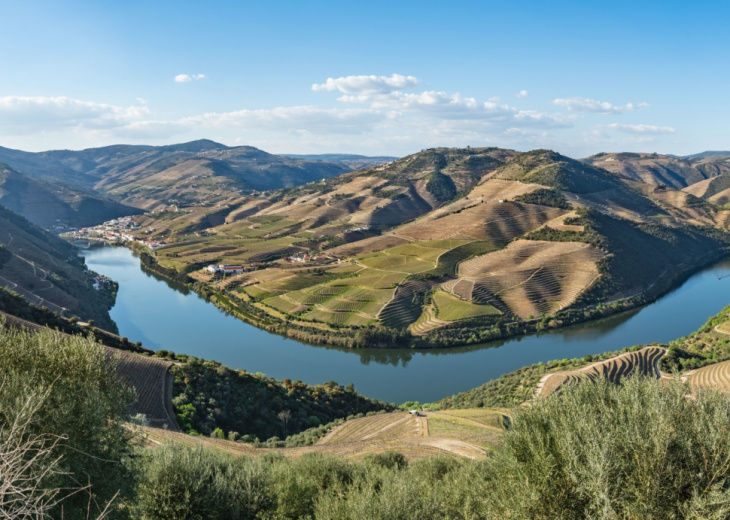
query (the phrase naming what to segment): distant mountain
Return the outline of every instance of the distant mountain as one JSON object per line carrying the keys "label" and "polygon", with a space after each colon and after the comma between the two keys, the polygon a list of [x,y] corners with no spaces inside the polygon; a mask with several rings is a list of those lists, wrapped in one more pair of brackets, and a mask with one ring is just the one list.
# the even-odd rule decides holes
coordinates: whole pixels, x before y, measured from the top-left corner
{"label": "distant mountain", "polygon": [[702,159],[710,157],[730,157],[730,151],[707,151],[687,156],[682,157],[689,160]]}
{"label": "distant mountain", "polygon": [[[112,286],[105,290],[96,290],[92,285],[93,281],[91,275],[85,271],[83,259],[78,256],[78,250],[69,243],[40,228],[19,215],[0,205],[0,290],[11,290],[38,307],[46,307],[67,317],[75,315],[84,320],[94,320],[97,326],[112,332],[117,330],[108,313],[113,303]],[[8,307],[10,299],[0,296],[0,301],[5,307],[0,309],[15,315],[18,310]]]}
{"label": "distant mountain", "polygon": [[117,145],[78,151],[63,150],[32,153],[0,148],[0,159],[19,172],[39,180],[85,188],[123,203],[147,209],[174,204],[183,205],[221,202],[241,193],[291,187],[353,171],[346,163],[291,158],[269,154],[256,148],[246,146],[230,147],[208,140],[199,140],[186,143],[164,146]]}
{"label": "distant mountain", "polygon": [[39,180],[54,182],[63,182],[65,185],[77,187],[88,187],[93,185],[93,179],[87,176],[82,172],[73,169],[52,157],[48,157],[43,153],[34,153],[0,147],[0,163],[5,164],[20,172]]}
{"label": "distant mountain", "polygon": [[730,157],[700,154],[684,158],[666,155],[643,153],[601,153],[582,160],[586,163],[621,175],[633,180],[651,184],[662,185],[679,189],[724,173],[730,173]]}
{"label": "distant mountain", "polygon": [[349,154],[325,154],[311,155],[283,154],[283,156],[296,159],[301,159],[313,161],[320,161],[337,163],[345,165],[351,169],[356,170],[374,167],[384,163],[391,162],[399,158],[388,156],[368,156]]}
{"label": "distant mountain", "polygon": [[81,227],[93,225],[121,216],[142,213],[139,209],[131,207],[94,195],[82,190],[36,179],[19,173],[4,164],[0,164],[0,204],[21,215],[36,225],[49,229],[58,225],[70,227]]}

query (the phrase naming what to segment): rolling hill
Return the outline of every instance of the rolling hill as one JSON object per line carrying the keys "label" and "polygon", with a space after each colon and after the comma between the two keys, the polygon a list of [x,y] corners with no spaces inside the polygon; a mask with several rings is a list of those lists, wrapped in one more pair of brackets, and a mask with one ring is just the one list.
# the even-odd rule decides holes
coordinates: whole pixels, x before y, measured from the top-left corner
{"label": "rolling hill", "polygon": [[23,216],[38,226],[49,229],[55,226],[72,227],[82,227],[89,226],[126,215],[132,215],[142,213],[139,209],[124,205],[114,201],[88,193],[88,191],[51,183],[23,175],[1,163],[0,165],[0,204]]}
{"label": "rolling hill", "polygon": [[[117,330],[108,313],[114,301],[115,283],[100,282],[98,290],[94,288],[94,275],[86,271],[83,259],[79,257],[77,249],[67,242],[45,231],[14,212],[0,205],[0,290],[11,291],[37,307],[45,307],[50,311],[69,318],[75,315],[83,320],[93,320],[97,326],[112,332]],[[13,313],[13,309],[5,308],[8,312]]]}
{"label": "rolling hill", "polygon": [[730,156],[707,152],[702,154],[684,157],[644,153],[602,153],[583,159],[588,164],[605,169],[643,183],[654,184],[680,189],[715,176],[730,172]]}
{"label": "rolling hill", "polygon": [[[148,236],[160,237],[169,243],[154,255],[161,266],[187,273],[203,293],[217,292],[256,323],[307,339],[353,345],[368,342],[432,346],[476,342],[526,331],[555,327],[646,302],[669,289],[678,278],[725,253],[730,241],[726,232],[730,211],[673,188],[642,183],[548,150],[523,153],[493,148],[466,149],[434,148],[379,166],[288,189],[241,197],[221,207],[138,218]],[[198,269],[207,264],[255,265],[245,273],[218,278]],[[398,340],[374,339],[371,326],[398,332]]]}
{"label": "rolling hill", "polygon": [[212,204],[229,199],[242,192],[263,191],[296,186],[342,174],[365,165],[371,166],[390,159],[369,158],[361,156],[333,155],[328,159],[323,156],[296,158],[273,155],[249,146],[230,147],[208,140],[200,140],[192,142],[165,146],[119,145],[75,151],[61,150],[32,153],[0,148],[0,159],[19,172],[37,179],[63,186],[80,188],[138,208],[151,209],[171,205]]}

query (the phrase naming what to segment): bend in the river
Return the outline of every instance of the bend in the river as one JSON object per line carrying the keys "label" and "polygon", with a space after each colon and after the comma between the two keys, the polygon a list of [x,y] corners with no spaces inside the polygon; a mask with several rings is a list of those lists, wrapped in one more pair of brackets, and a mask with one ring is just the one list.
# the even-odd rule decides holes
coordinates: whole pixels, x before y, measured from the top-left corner
{"label": "bend in the river", "polygon": [[353,382],[358,392],[371,397],[396,402],[411,400],[429,402],[478,386],[491,379],[529,364],[557,359],[595,354],[644,343],[666,342],[691,333],[730,302],[730,277],[730,261],[723,261],[690,277],[678,288],[649,305],[610,317],[549,332],[492,342],[476,346],[420,351],[404,349],[349,349],[309,345],[266,332],[226,314],[185,287],[177,287],[142,271],[139,260],[129,249],[118,247],[103,247],[82,252],[90,269],[108,276],[120,283],[116,303],[110,314],[119,327],[120,334],[153,349],[165,349],[218,361],[233,368],[263,373],[278,379],[288,378],[314,384],[332,380],[344,385]]}

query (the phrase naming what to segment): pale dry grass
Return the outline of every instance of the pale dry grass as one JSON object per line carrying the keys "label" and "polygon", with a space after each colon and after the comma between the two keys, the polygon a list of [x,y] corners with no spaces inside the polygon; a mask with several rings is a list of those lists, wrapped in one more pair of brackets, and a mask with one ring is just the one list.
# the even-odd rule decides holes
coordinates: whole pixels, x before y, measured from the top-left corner
{"label": "pale dry grass", "polygon": [[727,189],[715,194],[709,198],[709,202],[722,206],[730,202],[730,189]]}
{"label": "pale dry grass", "polygon": [[715,363],[690,372],[686,375],[686,379],[689,383],[691,388],[694,393],[701,389],[708,389],[730,391],[730,360],[725,362]]}
{"label": "pale dry grass", "polygon": [[309,453],[320,453],[354,460],[358,460],[370,455],[392,451],[401,452],[409,461],[448,454],[470,458],[482,458],[485,454],[485,449],[499,442],[500,431],[489,423],[483,423],[478,419],[494,413],[488,409],[480,409],[477,417],[461,417],[457,414],[439,412],[435,417],[439,424],[436,429],[440,436],[430,435],[428,421],[433,412],[416,417],[404,412],[381,414],[348,421],[335,428],[315,445],[295,448],[254,448],[248,444],[218,439],[187,435],[162,429],[144,428],[149,446],[154,446],[170,440],[187,445],[201,444],[237,455],[259,456],[273,451],[294,459]]}
{"label": "pale dry grass", "polygon": [[551,314],[570,305],[598,276],[596,262],[605,256],[604,252],[588,244],[573,242],[555,242],[519,240],[512,243],[505,249],[476,257],[461,263],[458,269],[459,278],[441,285],[445,290],[468,301],[474,298],[474,285],[477,284],[502,300],[514,314],[525,318],[543,313]]}
{"label": "pale dry grass", "polygon": [[565,231],[582,232],[585,230],[585,226],[579,225],[565,224],[565,219],[575,218],[578,214],[574,211],[571,212],[553,219],[546,223],[547,227],[561,231]]}
{"label": "pale dry grass", "polygon": [[413,240],[441,240],[445,239],[486,240],[496,243],[507,243],[513,239],[539,227],[548,221],[563,214],[564,210],[539,206],[507,202],[503,203],[481,203],[455,214],[450,214],[442,218],[430,221],[418,222],[401,227],[397,232],[398,236]]}
{"label": "pale dry grass", "polygon": [[702,198],[707,191],[714,178],[709,178],[702,181],[693,184],[682,189],[683,192],[693,195],[697,197]]}
{"label": "pale dry grass", "polygon": [[545,187],[541,185],[532,183],[524,183],[517,181],[498,179],[490,179],[475,187],[469,194],[469,199],[482,199],[485,201],[511,200],[518,196],[526,194]]}

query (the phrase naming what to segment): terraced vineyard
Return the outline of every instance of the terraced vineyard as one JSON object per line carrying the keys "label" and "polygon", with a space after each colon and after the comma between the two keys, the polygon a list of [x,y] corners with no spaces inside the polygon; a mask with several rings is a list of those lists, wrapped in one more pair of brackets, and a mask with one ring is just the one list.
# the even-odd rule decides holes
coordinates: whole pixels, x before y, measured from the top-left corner
{"label": "terraced vineyard", "polygon": [[413,335],[422,335],[448,324],[448,322],[436,318],[436,312],[433,305],[428,305],[423,308],[423,311],[415,323],[411,324],[409,329]]}
{"label": "terraced vineyard", "polygon": [[494,244],[506,244],[513,239],[541,226],[548,221],[559,216],[566,211],[558,209],[532,205],[507,202],[503,202],[479,204],[458,213],[453,213],[435,220],[405,225],[398,230],[398,235],[411,240],[433,240],[454,239],[474,241],[489,241]]}
{"label": "terraced vineyard", "polygon": [[135,389],[137,398],[130,410],[130,415],[144,414],[150,426],[176,431],[180,430],[175,419],[172,409],[172,376],[169,372],[169,368],[174,363],[161,359],[107,348],[107,354],[111,356],[119,356],[118,374],[121,379]]}
{"label": "terraced vineyard", "polygon": [[730,391],[730,361],[715,363],[687,373],[685,377],[693,391],[701,389],[717,389]]}
{"label": "terraced vineyard", "polygon": [[535,396],[545,397],[559,391],[563,387],[583,381],[591,381],[601,376],[616,384],[620,383],[621,379],[634,374],[640,374],[658,379],[662,376],[657,366],[659,360],[666,352],[666,348],[650,346],[639,350],[630,352],[572,371],[551,373],[542,378],[535,391]]}
{"label": "terraced vineyard", "polygon": [[385,442],[404,438],[417,437],[421,436],[420,422],[409,413],[400,413],[384,414],[348,421],[336,428],[318,443],[324,445],[336,443],[371,441]]}
{"label": "terraced vineyard", "polygon": [[500,308],[499,300],[507,306],[510,312],[523,318],[553,313],[570,305],[598,276],[596,262],[606,254],[589,244],[573,242],[553,242],[518,240],[502,250],[473,258],[461,263],[458,268],[459,278],[442,284],[443,289],[466,301],[490,303]]}
{"label": "terraced vineyard", "polygon": [[401,329],[406,328],[417,320],[422,312],[421,303],[414,301],[414,293],[417,291],[426,291],[431,287],[427,282],[419,281],[406,281],[400,285],[396,290],[393,298],[380,312],[378,317],[383,324],[388,327]]}
{"label": "terraced vineyard", "polygon": [[[140,232],[151,238],[162,236],[170,243],[154,252],[162,267],[182,270],[197,281],[234,296],[244,313],[265,327],[296,322],[298,336],[350,345],[367,341],[357,327],[383,325],[425,336],[417,340],[401,335],[404,345],[449,345],[536,329],[539,318],[550,318],[551,328],[603,314],[604,308],[575,312],[576,301],[593,306],[635,294],[622,304],[638,305],[647,286],[662,292],[685,271],[730,247],[730,209],[722,210],[705,201],[709,184],[696,195],[634,180],[544,149],[523,153],[492,148],[460,149],[435,148],[372,168],[286,190],[241,195],[227,205],[161,214],[158,220],[144,215]],[[198,268],[206,262],[244,264],[265,259],[268,265],[221,281]],[[454,297],[438,296],[439,301],[428,307],[428,297],[409,302],[414,280],[424,280]],[[505,327],[495,328],[486,314],[500,314]],[[426,333],[447,324],[455,334]],[[730,184],[721,179],[716,196]],[[286,259],[295,252],[304,262]],[[256,306],[256,312],[245,312],[248,305]]]}
{"label": "terraced vineyard", "polygon": [[369,455],[391,451],[402,453],[409,461],[448,454],[471,458],[483,458],[486,451],[499,442],[504,412],[490,409],[474,409],[443,412],[430,412],[417,416],[402,412],[375,415],[347,421],[333,430],[315,445],[295,448],[253,448],[248,444],[188,435],[163,429],[147,428],[146,433],[151,444],[158,444],[171,439],[187,445],[203,444],[238,455],[243,454],[251,456],[263,455],[273,452],[294,458],[313,452],[353,459],[361,459]]}

